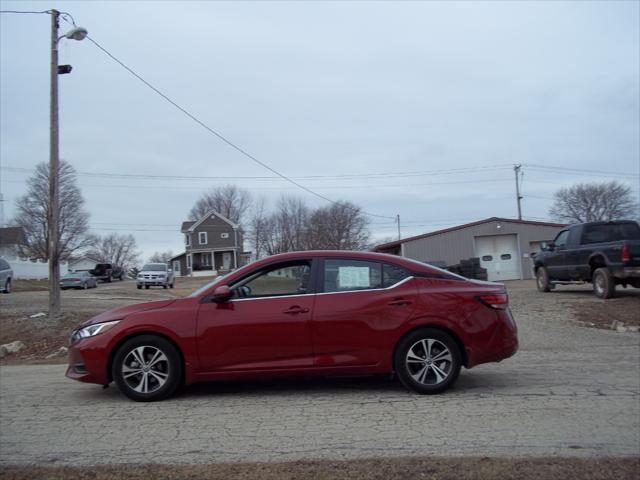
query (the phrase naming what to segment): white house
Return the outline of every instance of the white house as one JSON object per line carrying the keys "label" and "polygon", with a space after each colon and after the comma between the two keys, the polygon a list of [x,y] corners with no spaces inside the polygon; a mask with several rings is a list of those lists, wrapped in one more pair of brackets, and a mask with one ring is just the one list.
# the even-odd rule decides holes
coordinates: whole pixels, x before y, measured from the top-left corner
{"label": "white house", "polygon": [[[48,278],[48,262],[21,257],[18,253],[18,245],[24,240],[24,233],[21,227],[5,227],[0,229],[0,256],[8,261],[14,273],[13,279],[44,279]],[[60,272],[62,276],[68,272],[68,266],[66,262],[60,264]]]}

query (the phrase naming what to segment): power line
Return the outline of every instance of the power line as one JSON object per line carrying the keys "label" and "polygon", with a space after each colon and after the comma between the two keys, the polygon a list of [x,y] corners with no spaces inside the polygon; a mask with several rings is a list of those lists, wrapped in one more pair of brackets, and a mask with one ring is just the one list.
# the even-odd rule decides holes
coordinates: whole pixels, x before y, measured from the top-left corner
{"label": "power line", "polygon": [[[399,177],[432,176],[470,173],[500,170],[511,168],[511,165],[501,166],[472,167],[461,169],[422,171],[406,171],[384,172],[364,174],[315,175],[301,176],[291,176],[290,178],[298,180],[337,180],[344,179],[365,178],[369,179]],[[162,179],[194,181],[225,180],[241,180],[282,181],[282,178],[270,176],[209,176],[161,175],[139,174],[127,174],[100,172],[75,171],[78,176],[86,176],[95,177],[137,179],[151,180]],[[18,172],[32,172],[32,169],[22,167],[8,166],[3,168],[4,170]]]}
{"label": "power line", "polygon": [[[150,83],[103,47],[91,37],[87,36],[86,38],[113,60],[117,63],[165,100],[192,120],[232,148],[259,165],[299,188],[321,199],[333,204],[341,204],[301,184],[261,161],[233,142],[206,124],[170,98]],[[383,218],[395,218],[382,215],[374,214],[361,210],[362,213],[369,216]]]}
{"label": "power line", "polygon": [[572,168],[568,167],[558,167],[545,165],[531,164],[524,164],[525,167],[530,168],[534,170],[551,171],[558,173],[573,174],[577,173],[582,175],[591,176],[610,176],[633,177],[640,177],[640,174],[626,172],[617,172],[596,170]]}

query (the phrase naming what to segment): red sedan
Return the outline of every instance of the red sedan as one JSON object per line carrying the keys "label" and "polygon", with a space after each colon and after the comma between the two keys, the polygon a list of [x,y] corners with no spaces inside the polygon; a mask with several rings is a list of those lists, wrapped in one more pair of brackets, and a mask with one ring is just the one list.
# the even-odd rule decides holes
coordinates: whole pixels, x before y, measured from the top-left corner
{"label": "red sedan", "polygon": [[517,328],[508,308],[508,298],[503,284],[470,280],[422,263],[395,256],[373,253],[338,251],[315,251],[282,254],[260,260],[217,279],[185,298],[151,302],[114,309],[91,319],[72,332],[67,377],[81,381],[106,385],[114,381],[125,395],[137,401],[159,400],[171,396],[180,385],[212,380],[299,375],[362,375],[395,373],[407,388],[423,394],[439,393],[454,384],[462,366],[469,368],[482,363],[500,361],[513,355],[518,348]]}

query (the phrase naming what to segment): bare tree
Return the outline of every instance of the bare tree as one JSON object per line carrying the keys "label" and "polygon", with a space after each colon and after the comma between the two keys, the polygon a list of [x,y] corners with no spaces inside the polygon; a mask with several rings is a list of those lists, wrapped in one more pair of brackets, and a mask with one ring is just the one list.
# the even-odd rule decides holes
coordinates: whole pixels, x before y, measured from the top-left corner
{"label": "bare tree", "polygon": [[174,257],[174,254],[172,250],[168,250],[163,252],[157,252],[159,251],[154,252],[149,259],[150,264],[151,263],[165,263],[169,262],[170,259]]}
{"label": "bare tree", "polygon": [[197,220],[206,215],[209,211],[214,210],[228,219],[237,224],[243,224],[244,216],[251,205],[251,194],[246,190],[234,185],[230,184],[222,186],[213,187],[208,191],[202,194],[190,211],[189,216],[191,220]]}
{"label": "bare tree", "polygon": [[140,253],[137,248],[135,237],[131,234],[125,235],[121,235],[114,233],[101,237],[96,238],[94,245],[88,253],[92,257],[100,262],[113,264],[122,267],[124,271],[128,271],[138,263],[140,258]]}
{"label": "bare tree", "polygon": [[571,187],[558,190],[554,195],[554,202],[549,211],[550,216],[557,221],[565,223],[579,223],[595,221],[608,221],[625,218],[638,218],[638,206],[633,200],[631,188],[617,181],[609,182],[581,183]]}
{"label": "bare tree", "polygon": [[263,244],[265,237],[265,227],[267,220],[266,205],[266,201],[264,197],[259,197],[253,204],[251,216],[248,227],[248,238],[255,257],[257,259],[261,258],[264,250]]}
{"label": "bare tree", "polygon": [[[27,181],[28,193],[16,200],[16,215],[13,222],[24,229],[25,236],[25,243],[19,247],[20,254],[33,259],[48,261],[50,256],[48,249],[49,179],[49,164],[44,162],[37,165],[33,176]],[[68,260],[74,253],[91,245],[93,239],[88,233],[89,227],[88,223],[89,215],[84,209],[84,200],[77,184],[75,170],[69,163],[63,160],[59,166],[59,200],[60,208],[59,219],[58,252],[60,260]]]}
{"label": "bare tree", "polygon": [[369,240],[368,221],[360,208],[349,202],[339,202],[315,210],[310,217],[307,235],[307,247],[311,249],[352,250],[365,250],[368,246]]}
{"label": "bare tree", "polygon": [[259,250],[259,254],[265,253],[269,255],[286,252],[313,249],[325,249],[360,250],[368,248],[369,234],[367,226],[368,222],[360,208],[349,202],[341,202],[313,210],[309,209],[300,198],[293,197],[282,197],[278,203],[275,210],[269,215],[265,215],[263,211],[258,215],[254,215],[252,222],[252,237]]}

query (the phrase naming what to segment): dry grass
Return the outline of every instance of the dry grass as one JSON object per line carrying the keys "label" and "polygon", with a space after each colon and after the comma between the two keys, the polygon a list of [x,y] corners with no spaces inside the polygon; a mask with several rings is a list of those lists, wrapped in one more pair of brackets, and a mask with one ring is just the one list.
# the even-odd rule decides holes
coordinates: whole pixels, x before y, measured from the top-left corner
{"label": "dry grass", "polygon": [[17,292],[40,291],[44,291],[48,290],[48,280],[44,279],[13,279],[11,285],[12,291]]}
{"label": "dry grass", "polygon": [[66,467],[4,466],[0,474],[0,479],[13,480],[30,480],[34,478],[52,480],[74,479],[89,480],[208,479],[221,480],[284,480],[303,479],[307,480],[408,479],[449,480],[517,480],[531,479],[542,480],[602,480],[606,479],[627,480],[640,480],[640,458],[613,458],[591,459],[565,458],[485,458],[474,457],[452,458],[430,457],[411,457],[407,458],[385,458],[344,461],[303,461],[276,463],[243,463],[175,466],[152,464],[148,465],[98,466],[84,468]]}

